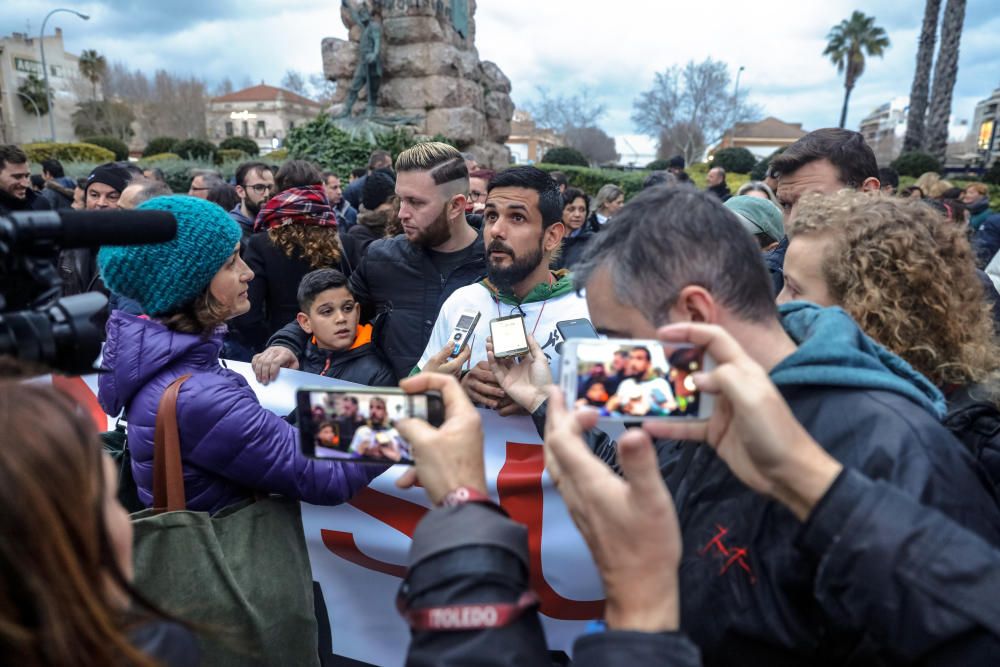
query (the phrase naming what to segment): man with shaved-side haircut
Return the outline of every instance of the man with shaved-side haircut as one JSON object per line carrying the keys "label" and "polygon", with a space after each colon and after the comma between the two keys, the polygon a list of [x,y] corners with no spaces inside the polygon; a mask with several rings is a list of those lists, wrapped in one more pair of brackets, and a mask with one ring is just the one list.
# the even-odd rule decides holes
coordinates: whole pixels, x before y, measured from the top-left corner
{"label": "man with shaved-side haircut", "polygon": [[[466,222],[465,211],[469,188],[469,175],[464,159],[454,147],[440,142],[425,142],[414,146],[398,155],[395,165],[397,176],[395,192],[400,201],[399,217],[404,233],[392,238],[377,240],[370,245],[360,263],[350,276],[350,289],[360,303],[374,311],[376,348],[384,355],[398,377],[405,377],[418,361],[429,338],[442,304],[456,289],[474,283],[487,273],[482,236]],[[254,368],[262,382],[272,379],[280,366],[295,367],[297,354],[305,341],[300,327],[294,321],[272,337],[268,350],[254,358]]]}

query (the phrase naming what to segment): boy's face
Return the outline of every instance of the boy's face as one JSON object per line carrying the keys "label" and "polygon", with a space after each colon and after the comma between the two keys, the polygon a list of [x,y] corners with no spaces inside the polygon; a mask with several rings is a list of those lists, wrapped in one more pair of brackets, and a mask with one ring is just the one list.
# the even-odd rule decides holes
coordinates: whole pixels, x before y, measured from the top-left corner
{"label": "boy's face", "polygon": [[307,314],[299,312],[298,321],[303,330],[315,336],[318,346],[322,349],[341,351],[350,349],[355,341],[360,314],[360,310],[353,297],[345,286],[326,290],[317,295]]}
{"label": "boy's face", "polygon": [[335,431],[331,425],[324,425],[317,434],[317,439],[326,446],[333,446],[335,443]]}

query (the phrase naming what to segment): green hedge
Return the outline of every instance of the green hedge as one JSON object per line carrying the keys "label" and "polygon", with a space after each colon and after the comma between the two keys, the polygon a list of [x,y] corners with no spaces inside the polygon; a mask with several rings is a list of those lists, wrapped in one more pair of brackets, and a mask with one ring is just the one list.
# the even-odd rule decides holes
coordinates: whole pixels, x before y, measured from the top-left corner
{"label": "green hedge", "polygon": [[141,161],[144,163],[154,163],[163,160],[181,160],[182,158],[175,153],[165,152],[147,156],[149,157],[143,157]]}
{"label": "green hedge", "polygon": [[81,142],[91,144],[105,148],[113,152],[115,161],[121,161],[127,160],[129,156],[129,149],[127,144],[123,141],[115,137],[109,136],[96,136],[81,139]]}
{"label": "green hedge", "polygon": [[889,166],[894,169],[901,175],[917,177],[927,172],[936,172],[940,173],[942,169],[942,164],[937,158],[927,153],[917,151],[901,153]]}
{"label": "green hedge", "polygon": [[[629,172],[554,164],[539,163],[534,166],[548,172],[559,171],[565,173],[570,185],[582,189],[591,196],[595,196],[598,191],[604,184],[611,183],[623,188],[627,199],[642,189],[642,183],[651,172],[646,170]],[[705,189],[707,166],[703,163],[698,163],[690,166],[687,172],[698,189]],[[727,173],[726,180],[728,186],[734,192],[749,179],[747,175]]]}
{"label": "green hedge", "polygon": [[587,158],[579,151],[570,147],[557,147],[548,150],[542,157],[542,162],[546,163],[586,167],[590,164]]}
{"label": "green hedge", "polygon": [[203,139],[193,139],[186,139],[178,143],[173,148],[171,151],[179,155],[184,159],[195,160],[206,160],[211,161],[217,149],[215,145],[208,141]]}
{"label": "green hedge", "polygon": [[221,148],[214,154],[214,162],[216,165],[220,165],[226,162],[245,162],[249,157],[245,151],[237,149],[229,149]]}
{"label": "green hedge", "polygon": [[88,162],[103,163],[115,161],[115,154],[106,148],[88,143],[61,143],[42,142],[21,145],[31,162],[37,163],[47,159],[55,159],[61,162]]}
{"label": "green hedge", "polygon": [[738,147],[721,149],[715,153],[712,160],[711,167],[720,167],[731,173],[744,174],[750,173],[754,168],[757,161],[754,155],[746,148]]}
{"label": "green hedge", "polygon": [[181,141],[173,137],[156,137],[151,139],[143,151],[142,156],[144,157],[173,152],[175,147]]}
{"label": "green hedge", "polygon": [[240,136],[233,136],[225,139],[219,144],[219,148],[223,150],[238,150],[242,151],[249,156],[255,156],[259,155],[259,147],[256,141],[248,137]]}

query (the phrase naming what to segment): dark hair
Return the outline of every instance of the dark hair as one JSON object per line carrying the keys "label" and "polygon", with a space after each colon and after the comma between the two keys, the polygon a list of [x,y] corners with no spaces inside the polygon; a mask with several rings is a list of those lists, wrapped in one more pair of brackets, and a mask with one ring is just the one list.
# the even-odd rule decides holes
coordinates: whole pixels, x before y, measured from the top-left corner
{"label": "dark hair", "polygon": [[890,167],[881,167],[878,171],[878,178],[882,187],[890,186],[894,189],[897,189],[899,185],[899,175],[897,171]]}
{"label": "dark hair", "polygon": [[364,168],[359,167],[351,170],[350,176],[356,179],[365,176],[368,171]]}
{"label": "dark hair", "polygon": [[65,173],[62,165],[58,160],[52,159],[46,159],[41,162],[42,171],[49,173],[52,177],[57,178],[64,177]]}
{"label": "dark hair", "polygon": [[939,195],[938,199],[945,200],[957,200],[962,196],[963,192],[962,188],[957,187],[953,187],[946,190]]}
{"label": "dark hair", "polygon": [[86,190],[87,180],[88,182],[88,177],[78,177],[75,181],[76,187],[82,190]]}
{"label": "dark hair", "polygon": [[578,198],[582,198],[585,203],[585,216],[590,214],[590,204],[589,197],[580,189],[573,187],[567,187],[562,194],[562,204],[563,208],[573,203]]}
{"label": "dark hair", "polygon": [[130,174],[129,181],[135,178],[143,178],[144,174],[143,170],[135,164],[126,160],[125,160],[112,163],[125,170]]}
{"label": "dark hair", "polygon": [[332,171],[325,170],[321,172],[321,175],[324,186],[327,181],[330,177],[335,177],[341,180],[338,174]]}
{"label": "dark hair", "polygon": [[40,174],[31,174],[30,178],[30,182],[33,189],[40,190],[45,187],[45,181],[44,177]]}
{"label": "dark hair", "polygon": [[826,159],[838,169],[840,181],[847,187],[857,189],[869,178],[878,178],[878,167],[874,153],[859,132],[838,128],[823,128],[809,133],[802,137],[771,161],[770,168],[775,177],[792,174],[804,166],[817,160]]}
{"label": "dark hair", "polygon": [[0,170],[3,170],[7,164],[24,164],[28,162],[27,154],[23,150],[17,146],[12,144],[0,145]]}
{"label": "dark hair", "polygon": [[206,198],[209,201],[215,203],[224,209],[227,213],[239,204],[240,200],[234,186],[223,182],[211,187]]}
{"label": "dark hair", "polygon": [[556,181],[547,173],[533,166],[519,166],[510,168],[499,173],[489,181],[486,192],[490,192],[499,187],[511,187],[529,189],[537,191],[539,200],[538,207],[542,217],[542,225],[543,229],[561,221],[563,205],[561,196]]}
{"label": "dark hair", "polygon": [[265,163],[258,161],[242,162],[237,168],[235,174],[235,184],[243,188],[247,177],[252,172],[266,171],[271,172],[271,166]]}
{"label": "dark hair", "polygon": [[576,289],[582,289],[595,270],[603,266],[610,270],[616,295],[620,302],[635,307],[655,326],[665,323],[667,313],[685,286],[698,285],[709,291],[715,300],[746,320],[757,322],[775,318],[777,312],[771,291],[771,282],[758,245],[736,217],[714,195],[689,188],[658,187],[645,190],[624,205],[615,215],[615,224],[609,225],[591,240],[572,272]]}
{"label": "dark hair", "polygon": [[652,361],[651,353],[649,349],[644,346],[636,346],[631,349],[630,352],[641,351],[645,353],[647,360]]}
{"label": "dark hair", "polygon": [[379,163],[386,161],[392,162],[392,158],[391,153],[385,150],[379,149],[371,152],[368,164],[368,170],[374,170]]}
{"label": "dark hair", "polygon": [[672,185],[676,183],[677,179],[674,175],[666,171],[654,171],[645,178],[643,182],[642,187],[644,190],[655,186],[665,185]]}
{"label": "dark hair", "polygon": [[157,167],[153,167],[151,168],[147,168],[146,171],[151,171],[153,178],[157,181],[165,184],[166,182],[165,175],[162,169]]}
{"label": "dark hair", "polygon": [[282,165],[275,175],[275,192],[279,193],[294,187],[302,187],[312,185],[321,185],[323,181],[319,169],[311,162],[304,160],[291,160]]}
{"label": "dark hair", "polygon": [[919,192],[922,200],[926,195],[922,188],[916,185],[912,185],[904,189],[899,194],[904,197],[908,197],[914,192]]}
{"label": "dark hair", "polygon": [[320,293],[327,290],[347,287],[347,278],[341,271],[334,269],[319,269],[310,272],[303,276],[297,291],[297,300],[301,311],[307,313]]}
{"label": "dark hair", "polygon": [[561,171],[549,171],[549,177],[559,186],[568,186],[568,181],[567,177],[565,173]]}

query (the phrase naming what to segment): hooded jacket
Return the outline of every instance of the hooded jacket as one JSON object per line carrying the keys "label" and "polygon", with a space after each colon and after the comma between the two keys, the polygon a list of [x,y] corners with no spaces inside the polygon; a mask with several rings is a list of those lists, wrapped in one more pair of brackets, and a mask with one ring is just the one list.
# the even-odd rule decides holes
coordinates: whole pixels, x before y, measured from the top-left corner
{"label": "hooded jacket", "polygon": [[230,217],[240,225],[243,239],[245,242],[253,233],[254,221],[244,214],[242,210],[242,203],[238,203],[229,213]]}
{"label": "hooded jacket", "polygon": [[[818,594],[818,561],[796,543],[802,524],[783,506],[746,488],[708,446],[692,443],[661,443],[660,461],[679,515],[685,548],[680,568],[682,627],[703,651],[705,664],[777,665],[893,664],[897,659],[872,637],[863,623],[850,624],[850,619],[862,616],[861,609],[842,609],[852,601]],[[842,464],[873,480],[883,480],[924,504],[933,507],[991,543],[1000,545],[1000,513],[969,454],[939,421],[945,406],[940,392],[902,360],[867,338],[843,310],[796,302],[780,307],[783,327],[800,347],[772,369],[771,376],[794,414],[814,439]]]}
{"label": "hooded jacket", "polygon": [[549,264],[553,270],[566,269],[572,270],[573,266],[581,259],[588,244],[596,232],[592,230],[586,224],[573,235],[568,235],[563,239],[560,254]]}
{"label": "hooded jacket", "polygon": [[367,386],[397,387],[396,378],[388,364],[381,358],[371,341],[372,333],[372,325],[359,325],[355,342],[350,349],[342,351],[325,350],[318,346],[315,336],[310,339],[303,353],[299,358],[299,369],[303,371]]}
{"label": "hooded jacket", "polygon": [[133,472],[140,500],[148,506],[152,503],[153,447],[156,414],[163,391],[175,379],[188,373],[193,376],[182,385],[176,402],[187,505],[189,510],[213,512],[259,493],[274,493],[316,504],[337,504],[345,501],[384,469],[378,467],[309,459],[301,454],[298,430],[260,404],[243,376],[220,366],[221,332],[208,338],[175,332],[155,321],[115,311],[108,322],[103,361],[105,372],[99,376],[99,403],[109,415],[126,414]]}
{"label": "hooded jacket", "polygon": [[55,210],[62,209],[71,208],[74,200],[74,193],[76,185],[72,179],[64,176],[50,180],[45,182],[45,189],[41,192],[40,196],[47,201],[51,209]]}

